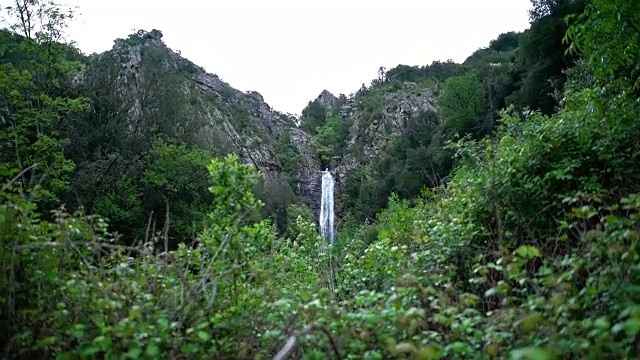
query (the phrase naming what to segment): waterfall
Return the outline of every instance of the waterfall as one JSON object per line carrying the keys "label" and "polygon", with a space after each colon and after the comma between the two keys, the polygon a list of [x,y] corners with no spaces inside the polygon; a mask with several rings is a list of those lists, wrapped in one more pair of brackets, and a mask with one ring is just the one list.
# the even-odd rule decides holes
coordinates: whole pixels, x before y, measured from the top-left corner
{"label": "waterfall", "polygon": [[334,179],[328,169],[323,172],[322,181],[321,212],[320,210],[320,232],[326,243],[331,244],[334,240]]}

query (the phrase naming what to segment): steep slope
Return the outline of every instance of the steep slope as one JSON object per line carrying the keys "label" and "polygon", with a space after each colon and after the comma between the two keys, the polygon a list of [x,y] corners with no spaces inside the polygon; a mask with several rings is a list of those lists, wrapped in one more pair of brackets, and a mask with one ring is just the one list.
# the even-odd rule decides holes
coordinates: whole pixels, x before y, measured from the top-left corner
{"label": "steep slope", "polygon": [[[335,166],[335,172],[341,187],[347,186],[349,180],[352,184],[352,188],[361,187],[357,182],[358,168],[366,167],[378,163],[387,152],[394,139],[401,139],[406,137],[413,121],[429,121],[419,117],[424,114],[435,112],[435,98],[433,89],[427,86],[406,82],[397,90],[385,89],[379,92],[380,97],[375,98],[380,102],[377,106],[371,103],[371,98],[357,98],[349,100],[339,111],[339,115],[346,123],[350,124],[345,154]],[[343,208],[349,200],[346,191],[342,191],[340,198],[340,203]],[[349,179],[350,175],[356,176]]]}
{"label": "steep slope", "polygon": [[423,113],[430,112],[435,112],[435,99],[434,90],[427,86],[422,86],[415,83],[405,82],[400,89],[388,91],[379,91],[382,95],[381,103],[376,107],[367,103],[367,99],[358,98],[349,100],[339,111],[339,115],[350,124],[346,154],[342,161],[337,168],[345,172],[354,169],[360,156],[372,161],[380,157],[381,153],[393,137],[402,136],[408,128],[410,120]]}
{"label": "steep slope", "polygon": [[417,128],[427,126],[433,127],[434,131],[429,138],[437,135],[438,118],[436,114],[435,104],[436,90],[432,82],[403,82],[397,81],[372,88],[349,97],[337,97],[325,90],[305,108],[301,121],[303,125],[323,124],[311,130],[313,135],[312,144],[317,151],[322,168],[329,168],[336,181],[337,200],[336,204],[339,215],[343,215],[348,211],[355,211],[357,216],[372,217],[377,209],[383,206],[388,194],[383,193],[375,194],[381,203],[371,211],[363,212],[358,208],[357,199],[363,192],[380,190],[367,187],[365,183],[372,173],[384,168],[382,164],[397,142],[403,142],[416,135]]}
{"label": "steep slope", "polygon": [[[317,181],[318,161],[310,146],[310,136],[296,126],[294,119],[271,108],[259,93],[254,91],[242,92],[233,88],[214,74],[209,73],[166,46],[162,40],[162,33],[156,29],[149,32],[139,31],[125,39],[117,39],[112,50],[93,56],[88,69],[88,74],[104,72],[105,64],[116,64],[120,67],[111,81],[128,101],[122,104],[128,113],[130,123],[135,124],[144,119],[147,108],[170,107],[165,103],[154,106],[152,101],[183,102],[177,105],[172,104],[169,112],[180,106],[184,111],[174,117],[173,122],[184,122],[181,131],[185,132],[192,126],[197,129],[193,137],[196,143],[219,154],[236,153],[243,163],[250,163],[265,175],[267,182],[280,182],[282,186],[289,186],[314,212],[318,208]],[[172,77],[179,83],[180,91],[171,95],[154,93],[156,85],[163,86],[164,77]],[[282,151],[289,151],[288,156],[280,156]],[[284,184],[286,178],[289,184]]]}
{"label": "steep slope", "polygon": [[[111,51],[95,56],[88,72],[96,72],[96,65],[106,58],[119,65],[117,80],[113,81],[128,100],[123,103],[133,124],[142,120],[150,97],[165,104],[155,105],[155,111],[164,106],[173,119],[185,118],[184,132],[197,128],[194,142],[221,155],[235,152],[244,163],[251,163],[264,174],[268,184],[263,187],[263,199],[271,198],[279,205],[267,206],[284,208],[296,198],[302,201],[317,215],[319,210],[320,186],[319,170],[329,168],[336,178],[337,210],[342,216],[348,210],[361,219],[370,218],[387,205],[388,195],[395,193],[404,198],[415,197],[424,186],[431,187],[440,185],[452,167],[452,154],[442,144],[458,135],[470,135],[469,131],[455,131],[436,110],[436,100],[447,80],[471,72],[478,80],[483,94],[482,109],[473,115],[475,126],[482,129],[474,135],[485,136],[490,132],[499,110],[507,104],[505,99],[517,89],[514,72],[520,34],[510,33],[502,35],[487,48],[478,50],[463,63],[435,62],[428,66],[416,67],[401,65],[380,74],[369,87],[365,86],[352,96],[336,96],[325,90],[303,110],[299,128],[298,120],[272,109],[256,91],[241,92],[170,49],[162,41],[162,32],[154,30],[149,32],[141,31],[124,39],[118,39]],[[165,95],[149,92],[149,88],[158,85],[157,74],[170,75],[181,79],[180,94]],[[180,106],[166,104],[171,102],[183,102]],[[184,108],[182,112],[175,113],[176,108]]]}
{"label": "steep slope", "polygon": [[376,79],[353,94],[339,99],[325,90],[302,111],[301,125],[311,136],[322,168],[328,167],[336,176],[341,216],[349,212],[361,220],[374,218],[377,212],[388,206],[388,197],[393,193],[404,199],[415,198],[424,187],[432,188],[442,184],[447,178],[454,164],[454,153],[445,143],[465,137],[478,139],[491,135],[501,116],[499,112],[507,106],[514,106],[515,110],[546,109],[540,106],[538,96],[530,95],[537,92],[545,95],[551,103],[559,104],[558,92],[550,94],[548,89],[542,91],[542,82],[526,78],[532,71],[528,63],[537,64],[533,69],[549,66],[563,70],[571,61],[563,62],[563,49],[556,49],[552,56],[536,58],[533,49],[543,45],[545,37],[557,40],[557,35],[545,27],[536,27],[521,33],[509,32],[500,35],[487,46],[476,51],[460,64],[449,61],[422,66],[399,65],[387,71],[381,68]]}

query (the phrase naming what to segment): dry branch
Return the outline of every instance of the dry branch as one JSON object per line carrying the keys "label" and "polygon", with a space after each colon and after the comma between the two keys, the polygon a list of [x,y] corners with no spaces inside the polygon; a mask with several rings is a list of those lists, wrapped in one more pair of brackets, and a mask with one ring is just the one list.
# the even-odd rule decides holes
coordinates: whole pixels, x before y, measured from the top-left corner
{"label": "dry branch", "polygon": [[321,326],[314,324],[309,324],[299,331],[290,336],[287,341],[283,348],[274,356],[273,360],[283,360],[287,358],[287,357],[297,344],[299,339],[304,336],[315,331],[319,331],[325,334],[329,340],[330,344],[335,356],[335,359],[340,360],[342,359],[336,343],[330,333],[327,329]]}

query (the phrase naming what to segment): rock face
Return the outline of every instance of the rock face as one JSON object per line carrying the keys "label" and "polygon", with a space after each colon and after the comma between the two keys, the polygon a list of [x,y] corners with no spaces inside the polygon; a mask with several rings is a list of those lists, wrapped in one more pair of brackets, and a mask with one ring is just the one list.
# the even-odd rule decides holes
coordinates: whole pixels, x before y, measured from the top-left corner
{"label": "rock face", "polygon": [[[204,125],[198,134],[199,143],[221,155],[235,152],[243,162],[252,164],[263,173],[266,181],[279,181],[283,174],[292,178],[291,188],[298,199],[307,204],[315,215],[319,215],[321,192],[321,171],[319,158],[312,145],[311,136],[299,128],[294,117],[276,111],[265,102],[261,94],[255,91],[242,92],[235,89],[215,75],[206,71],[167,47],[162,41],[162,33],[156,29],[149,32],[141,31],[124,39],[117,39],[111,51],[92,56],[94,60],[111,59],[118,64],[115,82],[131,101],[124,105],[132,123],[144,120],[143,99],[148,98],[147,84],[157,80],[158,74],[168,74],[181,79],[181,93],[188,101],[189,112],[192,117],[202,120]],[[341,209],[340,193],[344,183],[358,166],[371,161],[380,156],[389,140],[404,133],[410,119],[425,111],[434,111],[434,94],[431,89],[412,83],[405,83],[400,87],[392,90],[370,94],[361,93],[348,98],[343,95],[337,97],[324,89],[315,100],[349,125],[345,155],[333,157],[329,169],[335,178],[336,208],[339,216]],[[298,160],[294,165],[282,163],[294,157]],[[285,156],[278,156],[283,147],[289,147]],[[144,67],[153,62],[156,67],[151,71]],[[371,105],[372,97],[376,102]]]}
{"label": "rock face", "polygon": [[[278,145],[289,137],[289,141],[301,159],[293,170],[293,188],[295,194],[317,214],[319,213],[320,189],[319,163],[310,143],[310,136],[296,126],[296,119],[272,109],[258,92],[252,91],[244,93],[235,89],[214,74],[209,73],[166,46],[162,41],[162,33],[156,29],[149,32],[140,31],[126,39],[117,39],[111,51],[93,56],[97,59],[108,57],[120,64],[120,72],[117,80],[121,88],[133,102],[126,105],[132,122],[139,121],[143,116],[139,99],[144,99],[145,65],[151,57],[160,64],[160,68],[155,70],[178,76],[182,79],[184,95],[190,101],[189,108],[194,117],[204,120],[204,126],[198,136],[202,145],[221,154],[232,152],[238,155],[242,162],[252,164],[263,173],[267,182],[276,179],[284,172],[284,167],[276,154]],[[331,102],[336,97],[325,95],[324,100]]]}
{"label": "rock face", "polygon": [[390,138],[390,136],[402,134],[406,129],[409,120],[422,112],[435,111],[435,98],[433,92],[430,88],[421,88],[414,83],[404,83],[402,88],[399,91],[390,93],[384,95],[384,103],[380,111],[380,117],[368,123],[363,122],[357,107],[350,106],[346,115],[352,118],[353,127],[350,130],[349,142],[350,146],[354,146],[358,141],[363,144],[364,155],[368,158],[376,157]]}
{"label": "rock face", "polygon": [[328,108],[332,108],[333,107],[338,103],[339,99],[336,97],[330,92],[324,89],[316,99],[319,103]]}
{"label": "rock face", "polygon": [[311,136],[297,127],[291,130],[291,142],[302,156],[302,163],[297,168],[294,175],[296,180],[296,185],[295,192],[300,200],[309,206],[313,214],[318,217],[320,212],[321,184],[320,164],[316,153],[311,144]]}
{"label": "rock face", "polygon": [[[338,193],[347,179],[359,165],[371,162],[381,155],[389,141],[396,136],[401,136],[405,133],[409,120],[425,112],[435,111],[435,94],[431,88],[422,87],[414,83],[407,82],[398,90],[391,92],[385,93],[375,116],[365,114],[362,98],[350,98],[339,108],[339,115],[345,123],[350,124],[348,137],[346,155],[334,163],[332,168],[336,182],[336,188]],[[342,206],[338,199],[337,207],[341,210]]]}

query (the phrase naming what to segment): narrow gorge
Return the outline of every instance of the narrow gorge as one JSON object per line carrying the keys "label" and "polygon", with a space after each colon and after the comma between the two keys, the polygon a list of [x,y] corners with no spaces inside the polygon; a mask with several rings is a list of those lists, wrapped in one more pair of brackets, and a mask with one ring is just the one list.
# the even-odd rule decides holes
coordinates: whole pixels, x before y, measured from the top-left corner
{"label": "narrow gorge", "polygon": [[[302,112],[301,118],[279,112],[266,103],[257,91],[242,92],[168,48],[162,40],[162,32],[158,30],[145,31],[141,30],[125,39],[116,39],[112,50],[90,56],[86,71],[91,74],[88,83],[104,76],[111,90],[125,100],[122,105],[132,126],[144,118],[145,97],[155,96],[157,101],[163,98],[152,89],[153,81],[173,81],[180,86],[180,94],[171,98],[172,112],[178,106],[189,122],[179,126],[198,128],[193,136],[195,143],[219,154],[236,153],[243,163],[251,164],[264,175],[266,196],[285,197],[290,202],[300,201],[307,206],[315,217],[319,218],[322,189],[320,171],[328,167],[336,180],[336,210],[339,215],[343,215],[350,199],[346,199],[343,190],[351,173],[355,173],[361,164],[370,164],[384,153],[389,142],[395,137],[402,137],[414,119],[428,113],[435,113],[435,94],[431,83],[402,82],[375,94],[366,93],[336,96],[324,89]],[[340,138],[323,139],[316,134],[316,128],[305,126],[312,116],[317,116],[316,125],[326,126],[326,122],[344,129]],[[333,142],[327,146],[322,142],[326,140]],[[168,105],[159,103],[158,108]],[[94,83],[90,86],[105,86]]]}

